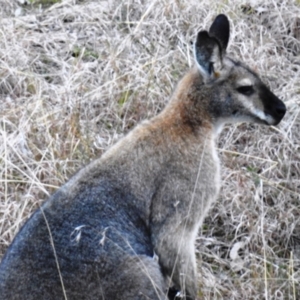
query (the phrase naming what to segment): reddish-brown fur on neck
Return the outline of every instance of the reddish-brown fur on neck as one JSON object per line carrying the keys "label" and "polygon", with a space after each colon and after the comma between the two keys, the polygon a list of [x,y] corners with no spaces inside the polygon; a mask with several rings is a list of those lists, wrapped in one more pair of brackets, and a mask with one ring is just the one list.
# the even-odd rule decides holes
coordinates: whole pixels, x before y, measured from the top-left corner
{"label": "reddish-brown fur on neck", "polygon": [[160,115],[154,119],[153,125],[159,127],[164,131],[168,131],[172,140],[184,138],[184,139],[193,135],[197,138],[200,136],[206,135],[212,131],[212,127],[211,118],[208,113],[206,108],[208,100],[201,97],[200,95],[203,91],[203,86],[202,79],[197,69],[191,69],[183,78],[179,83],[169,103]]}

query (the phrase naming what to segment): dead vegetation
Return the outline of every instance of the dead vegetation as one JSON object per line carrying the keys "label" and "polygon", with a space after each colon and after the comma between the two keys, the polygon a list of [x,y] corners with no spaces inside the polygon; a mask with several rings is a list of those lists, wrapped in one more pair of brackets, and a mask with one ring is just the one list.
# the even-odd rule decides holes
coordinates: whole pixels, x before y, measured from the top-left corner
{"label": "dead vegetation", "polygon": [[219,151],[223,166],[223,187],[218,201],[206,219],[197,241],[201,294],[200,299],[300,299],[300,145],[300,5],[299,1],[210,1],[182,0],[146,1],[142,0],[70,1],[18,1],[2,0],[0,11],[0,181],[0,255],[2,255],[20,227],[37,206],[77,170],[101,153],[140,121],[158,113],[168,100],[177,81],[193,63],[191,45],[198,30],[207,27],[218,13],[226,13],[231,21],[230,53],[259,72],[272,89],[287,104],[288,112],[282,123],[277,128],[249,125],[227,126],[220,137]]}

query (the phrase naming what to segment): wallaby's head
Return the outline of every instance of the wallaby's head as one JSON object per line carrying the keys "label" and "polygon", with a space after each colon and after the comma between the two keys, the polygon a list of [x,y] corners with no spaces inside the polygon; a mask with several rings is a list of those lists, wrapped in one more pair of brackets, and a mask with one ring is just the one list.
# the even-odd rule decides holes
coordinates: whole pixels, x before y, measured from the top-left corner
{"label": "wallaby's head", "polygon": [[286,112],[286,108],[283,102],[275,96],[253,71],[243,64],[226,56],[226,49],[228,44],[230,29],[229,22],[226,16],[222,14],[216,17],[208,32],[204,31],[199,31],[194,47],[194,53],[198,68],[202,75],[205,88],[211,90],[211,95],[208,109],[216,125],[220,125],[227,122],[251,121],[252,122],[270,125],[276,125],[281,121]]}

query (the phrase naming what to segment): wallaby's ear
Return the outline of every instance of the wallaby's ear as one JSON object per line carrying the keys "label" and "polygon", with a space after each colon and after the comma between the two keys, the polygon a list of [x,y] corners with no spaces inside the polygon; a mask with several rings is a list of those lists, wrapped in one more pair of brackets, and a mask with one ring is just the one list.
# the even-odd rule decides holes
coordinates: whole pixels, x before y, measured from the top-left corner
{"label": "wallaby's ear", "polygon": [[223,52],[225,52],[226,49],[228,44],[230,31],[230,27],[228,19],[224,14],[219,14],[221,15],[218,15],[212,24],[209,31],[209,35],[212,37],[215,37],[219,42],[221,46]]}
{"label": "wallaby's ear", "polygon": [[223,57],[225,53],[229,38],[229,23],[227,17],[224,15],[218,15],[217,17],[211,26],[209,33],[206,31],[201,31],[198,33],[194,48],[194,52],[196,61],[203,76],[207,79],[214,79],[220,76],[223,65]]}

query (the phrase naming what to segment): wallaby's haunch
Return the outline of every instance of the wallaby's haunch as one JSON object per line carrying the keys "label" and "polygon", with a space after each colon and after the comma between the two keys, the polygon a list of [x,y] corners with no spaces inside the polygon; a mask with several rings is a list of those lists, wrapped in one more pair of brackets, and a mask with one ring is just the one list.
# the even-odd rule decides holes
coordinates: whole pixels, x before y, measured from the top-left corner
{"label": "wallaby's haunch", "polygon": [[108,300],[127,299],[167,299],[169,281],[187,299],[197,299],[197,280],[194,244],[198,229],[212,203],[216,198],[220,184],[220,167],[214,140],[224,123],[246,121],[269,125],[277,125],[285,115],[286,107],[267,87],[256,74],[243,64],[226,56],[225,52],[229,38],[229,23],[226,16],[220,14],[213,23],[209,31],[199,31],[194,47],[196,66],[187,73],[179,83],[166,108],[156,117],[139,125],[99,158],[81,170],[63,186],[33,214],[17,235],[3,258],[0,268],[0,299],[40,299],[104,299]]}

